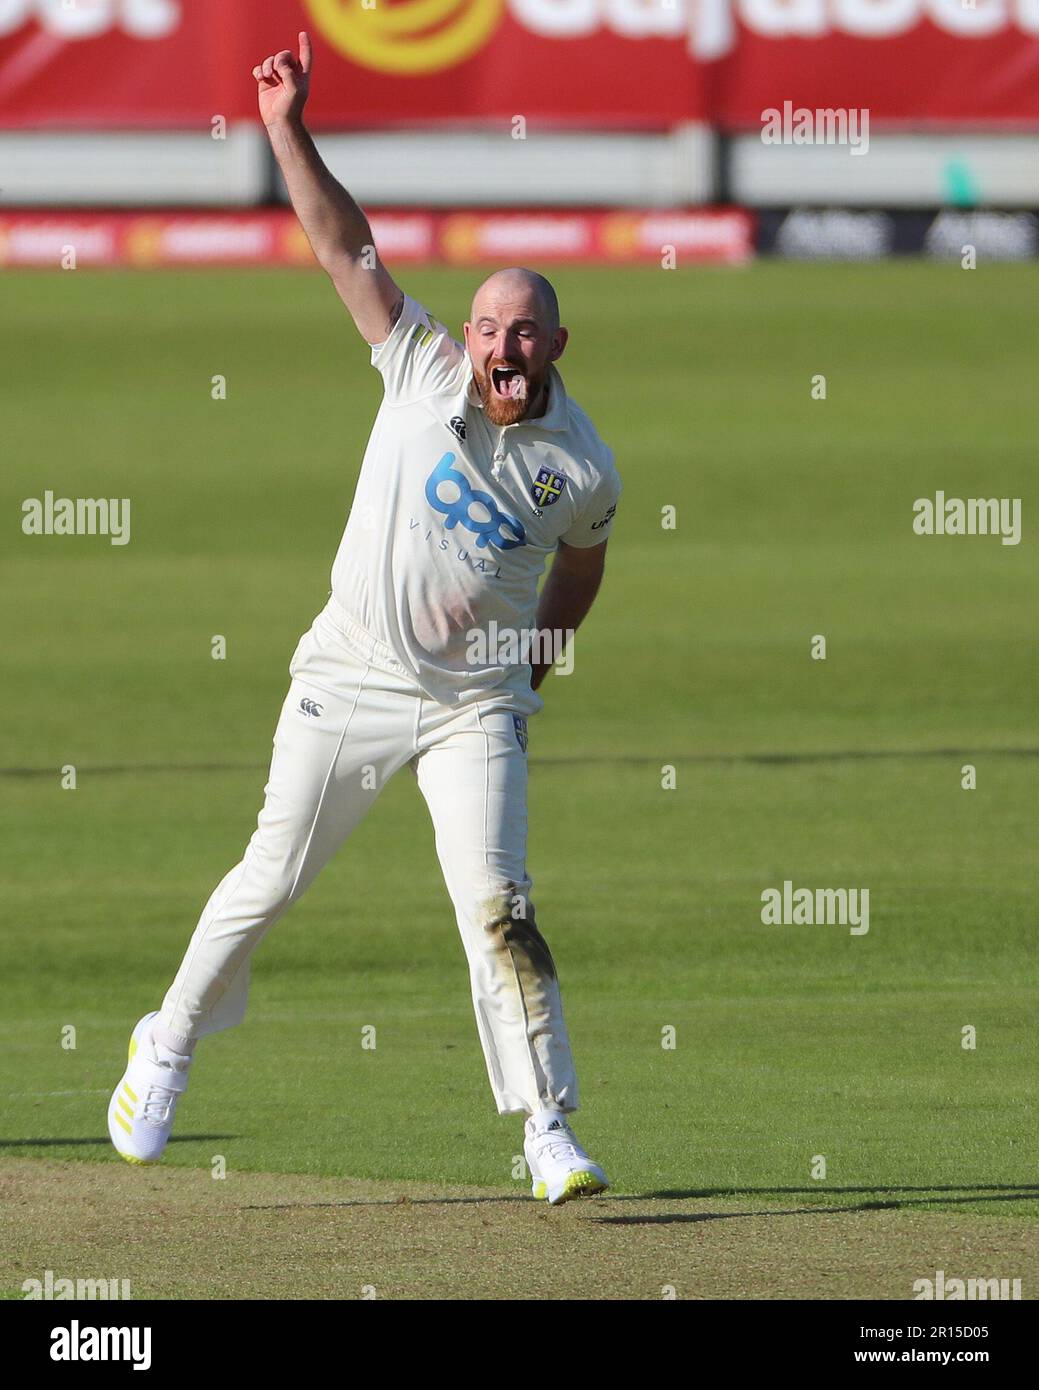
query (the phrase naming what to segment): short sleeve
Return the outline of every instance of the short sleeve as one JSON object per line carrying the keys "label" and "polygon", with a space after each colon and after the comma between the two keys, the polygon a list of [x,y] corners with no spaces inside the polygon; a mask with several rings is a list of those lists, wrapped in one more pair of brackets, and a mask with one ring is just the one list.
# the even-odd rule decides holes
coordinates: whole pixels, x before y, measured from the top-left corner
{"label": "short sleeve", "polygon": [[618,501],[622,490],[621,481],[611,459],[609,468],[592,491],[569,529],[560,539],[567,545],[579,548],[590,548],[606,541],[611,532]]}
{"label": "short sleeve", "polygon": [[403,403],[454,388],[460,367],[465,359],[464,347],[452,339],[445,326],[433,318],[419,302],[405,294],[401,314],[384,343],[371,346],[371,361],[383,377],[386,398],[389,403]]}

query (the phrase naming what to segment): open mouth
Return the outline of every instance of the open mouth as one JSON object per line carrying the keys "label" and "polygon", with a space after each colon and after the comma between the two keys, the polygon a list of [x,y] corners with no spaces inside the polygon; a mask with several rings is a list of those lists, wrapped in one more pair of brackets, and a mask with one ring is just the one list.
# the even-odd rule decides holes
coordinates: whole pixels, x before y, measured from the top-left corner
{"label": "open mouth", "polygon": [[493,368],[491,374],[492,387],[496,395],[503,399],[525,399],[527,392],[527,384],[525,376],[519,368],[505,366]]}

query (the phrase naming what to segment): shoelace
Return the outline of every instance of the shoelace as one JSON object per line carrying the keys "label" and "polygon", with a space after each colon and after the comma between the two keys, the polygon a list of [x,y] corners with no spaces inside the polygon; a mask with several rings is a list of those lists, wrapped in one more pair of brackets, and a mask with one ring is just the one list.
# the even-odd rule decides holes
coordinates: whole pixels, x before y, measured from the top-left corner
{"label": "shoelace", "polygon": [[564,1161],[569,1158],[577,1159],[580,1155],[575,1136],[565,1137],[554,1132],[544,1132],[535,1138],[534,1145],[536,1155],[540,1160],[546,1153],[551,1161]]}
{"label": "shoelace", "polygon": [[[157,1125],[164,1125],[171,1116],[178,1097],[178,1093],[157,1083],[150,1084],[141,1108],[141,1118],[146,1122]],[[160,1062],[159,1066],[168,1066],[168,1064]]]}
{"label": "shoelace", "polygon": [[153,1083],[149,1088],[142,1105],[141,1112],[141,1118],[146,1122],[160,1126],[166,1122],[171,1114],[177,1098],[177,1093]]}

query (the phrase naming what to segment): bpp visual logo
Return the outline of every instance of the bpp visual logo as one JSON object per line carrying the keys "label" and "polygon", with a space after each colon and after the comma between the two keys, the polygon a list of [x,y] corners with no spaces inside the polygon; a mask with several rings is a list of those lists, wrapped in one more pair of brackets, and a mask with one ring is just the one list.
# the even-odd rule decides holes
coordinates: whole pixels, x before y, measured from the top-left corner
{"label": "bpp visual logo", "polygon": [[[517,519],[501,511],[490,494],[473,489],[464,474],[451,467],[456,456],[449,451],[443,455],[430,475],[425,486],[426,499],[434,509],[444,515],[446,529],[450,530],[460,523],[477,537],[476,548],[485,548],[490,542],[504,550],[526,545],[525,529]],[[457,499],[445,500],[441,495],[441,489],[446,483],[459,489]],[[487,512],[487,520],[473,515],[473,507]],[[511,538],[505,534],[506,529],[513,534]]]}

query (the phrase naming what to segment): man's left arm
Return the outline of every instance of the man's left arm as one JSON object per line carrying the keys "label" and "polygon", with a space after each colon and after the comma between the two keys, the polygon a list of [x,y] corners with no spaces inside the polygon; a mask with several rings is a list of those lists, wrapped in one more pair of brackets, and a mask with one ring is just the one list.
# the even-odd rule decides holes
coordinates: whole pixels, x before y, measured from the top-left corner
{"label": "man's left arm", "polygon": [[[607,542],[589,547],[574,547],[560,541],[552,566],[540,593],[536,621],[537,630],[546,635],[541,641],[541,653],[561,654],[564,635],[568,632],[575,632],[590,609],[599,589],[603,575]],[[551,661],[532,662],[532,688],[537,690],[551,666]]]}

